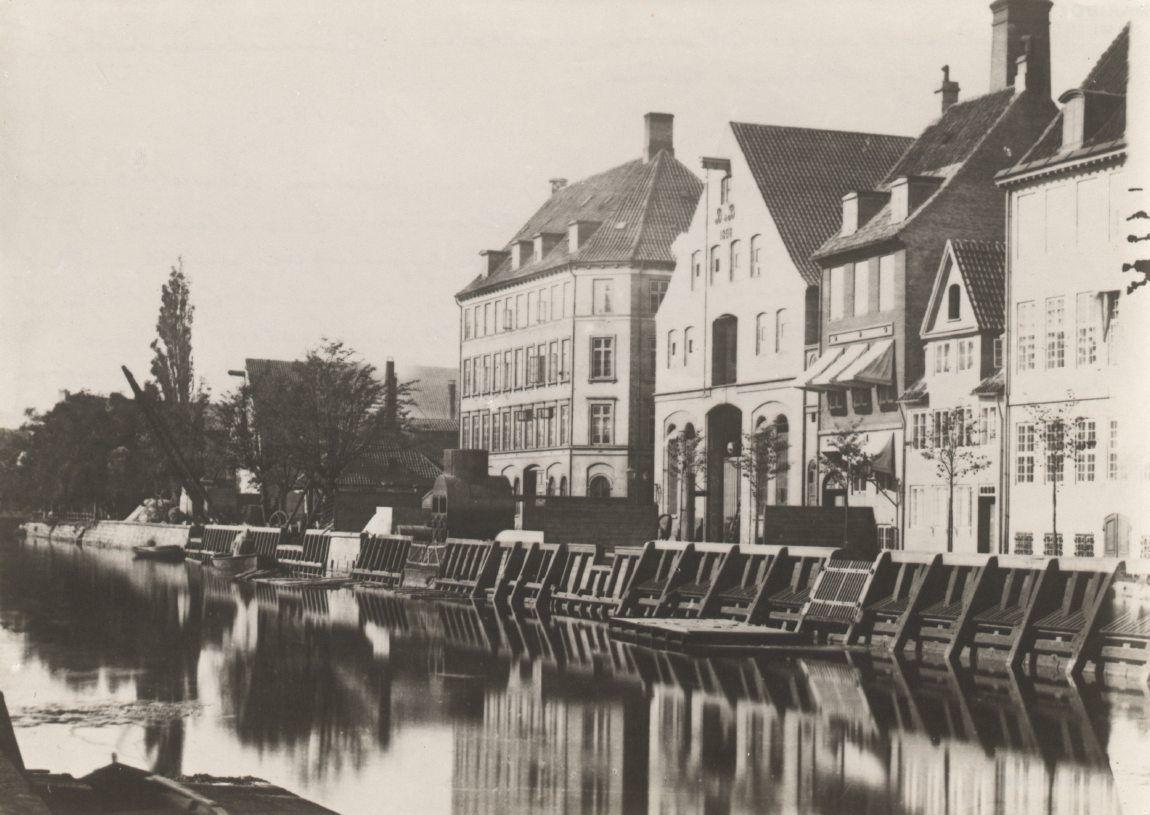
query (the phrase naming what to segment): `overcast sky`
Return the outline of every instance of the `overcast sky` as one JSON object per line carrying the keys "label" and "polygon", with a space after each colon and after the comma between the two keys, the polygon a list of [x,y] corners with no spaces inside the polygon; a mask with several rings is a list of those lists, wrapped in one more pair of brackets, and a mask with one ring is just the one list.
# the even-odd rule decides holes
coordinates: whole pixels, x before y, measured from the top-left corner
{"label": "overcast sky", "polygon": [[[194,340],[197,372],[216,393],[232,386],[226,372],[248,356],[293,357],[323,336],[341,337],[376,363],[456,364],[458,314],[452,295],[475,274],[480,249],[501,247],[545,198],[551,176],[576,179],[640,156],[645,111],[674,112],[677,155],[691,167],[715,148],[727,120],[915,134],[937,113],[941,64],[949,63],[966,99],[987,90],[991,15],[985,0],[678,2],[297,2],[293,0],[54,2],[19,0],[0,6],[0,391],[0,427],[17,425],[25,407],[47,408],[63,389],[121,390],[120,363],[145,375],[161,285],[171,264],[182,255],[197,307]],[[1053,83],[1055,95],[1078,83],[1136,6],[1122,0],[1054,0]]]}

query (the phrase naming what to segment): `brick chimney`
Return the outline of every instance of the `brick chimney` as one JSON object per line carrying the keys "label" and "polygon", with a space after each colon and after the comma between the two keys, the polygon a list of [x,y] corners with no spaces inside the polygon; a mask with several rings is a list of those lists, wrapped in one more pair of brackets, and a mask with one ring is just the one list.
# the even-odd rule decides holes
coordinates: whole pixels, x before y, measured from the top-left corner
{"label": "brick chimney", "polygon": [[447,381],[449,419],[453,421],[457,419],[458,412],[457,399],[457,384],[455,379]]}
{"label": "brick chimney", "polygon": [[1050,35],[1049,16],[1052,3],[1048,0],[995,0],[990,7],[993,16],[990,88],[992,92],[1015,86],[1020,57],[1025,57],[1025,84],[1018,91],[1026,90],[1048,98],[1050,94]]}
{"label": "brick chimney", "polygon": [[673,126],[674,118],[673,114],[650,112],[645,115],[645,160],[651,162],[660,151],[666,151],[669,156],[674,156],[673,135]]}
{"label": "brick chimney", "polygon": [[943,78],[941,87],[934,92],[941,95],[941,111],[944,113],[959,100],[960,87],[958,83],[950,80],[950,69],[948,64],[942,67]]}
{"label": "brick chimney", "polygon": [[387,357],[385,365],[384,398],[384,423],[387,430],[394,430],[398,424],[398,388],[393,357]]}

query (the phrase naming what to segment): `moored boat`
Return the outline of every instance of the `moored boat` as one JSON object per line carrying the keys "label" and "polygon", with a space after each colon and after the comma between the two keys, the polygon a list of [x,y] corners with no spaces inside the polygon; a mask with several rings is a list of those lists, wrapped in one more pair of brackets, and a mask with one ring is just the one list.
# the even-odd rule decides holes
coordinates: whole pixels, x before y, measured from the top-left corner
{"label": "moored boat", "polygon": [[183,562],[185,558],[185,550],[183,546],[173,545],[150,545],[133,547],[134,557],[138,559],[151,560],[170,563],[176,563]]}
{"label": "moored boat", "polygon": [[270,570],[276,567],[276,558],[265,555],[251,554],[232,555],[228,554],[216,554],[211,557],[208,563],[212,567],[232,575],[236,575],[257,570]]}

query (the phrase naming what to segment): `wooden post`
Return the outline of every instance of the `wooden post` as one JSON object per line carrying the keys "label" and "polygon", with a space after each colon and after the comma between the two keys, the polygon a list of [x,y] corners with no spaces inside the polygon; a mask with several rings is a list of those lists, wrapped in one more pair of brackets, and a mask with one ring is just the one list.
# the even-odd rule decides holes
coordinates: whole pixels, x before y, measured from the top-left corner
{"label": "wooden post", "polygon": [[1014,634],[1014,640],[1009,651],[1008,664],[1011,671],[1016,672],[1020,671],[1026,654],[1031,648],[1034,638],[1034,624],[1051,608],[1050,599],[1056,596],[1059,572],[1056,558],[1050,558],[1037,578],[1037,584],[1032,591],[1022,618]]}
{"label": "wooden post", "polygon": [[645,571],[650,568],[651,561],[656,557],[654,541],[647,541],[643,546],[641,554],[630,576],[629,584],[619,603],[615,613],[619,616],[630,616],[637,602],[638,594],[637,586],[643,578]]}
{"label": "wooden post", "polygon": [[997,578],[998,568],[997,557],[991,556],[979,569],[974,581],[974,585],[968,589],[966,598],[959,615],[952,625],[951,636],[945,651],[945,660],[951,666],[960,667],[962,652],[973,626],[973,616],[984,607],[986,599],[993,590],[992,578]]}
{"label": "wooden post", "polygon": [[782,578],[782,573],[786,563],[791,561],[787,548],[783,547],[771,561],[756,595],[749,607],[746,622],[753,624],[759,624],[766,621],[769,615],[768,598],[778,589],[778,585]]}
{"label": "wooden post", "polygon": [[942,575],[942,554],[936,554],[927,565],[922,574],[918,576],[908,595],[907,605],[897,623],[895,632],[887,649],[892,656],[901,657],[907,641],[917,623],[919,613],[924,606],[929,596],[928,587],[934,585]]}
{"label": "wooden post", "polygon": [[1084,608],[1084,623],[1082,629],[1077,633],[1072,641],[1072,648],[1070,658],[1065,670],[1068,680],[1075,685],[1083,670],[1088,656],[1093,649],[1095,636],[1101,622],[1101,610],[1109,600],[1113,585],[1118,576],[1125,571],[1125,561],[1119,561],[1113,570],[1102,576],[1100,585],[1094,597]]}

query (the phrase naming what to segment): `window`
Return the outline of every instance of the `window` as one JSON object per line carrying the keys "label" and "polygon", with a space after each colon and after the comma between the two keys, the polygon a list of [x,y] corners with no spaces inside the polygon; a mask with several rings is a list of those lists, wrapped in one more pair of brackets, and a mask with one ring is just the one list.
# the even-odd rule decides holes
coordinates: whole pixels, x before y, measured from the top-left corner
{"label": "window", "polygon": [[694,351],[694,328],[690,326],[684,329],[684,356],[685,354],[684,365],[688,362],[693,355]]}
{"label": "window", "polygon": [[538,366],[537,359],[537,354],[535,346],[528,346],[526,350],[526,369],[524,382],[525,386],[530,387],[537,384],[536,375]]}
{"label": "window", "polygon": [[958,340],[958,371],[970,370],[974,365],[974,339]]}
{"label": "window", "polygon": [[614,404],[609,402],[591,403],[589,410],[590,414],[589,419],[590,436],[589,441],[591,445],[610,445],[614,443]]}
{"label": "window", "polygon": [[471,426],[470,417],[466,415],[462,417],[461,428],[461,444],[464,449],[467,449],[471,447]]}
{"label": "window", "polygon": [[511,425],[511,410],[505,410],[502,414],[502,440],[504,449],[511,449],[512,438]]}
{"label": "window", "polygon": [[1034,483],[1035,455],[1035,429],[1033,423],[1019,423],[1016,427],[1016,483]]}
{"label": "window", "polygon": [[1044,552],[1044,556],[1049,557],[1061,557],[1063,553],[1063,537],[1061,533],[1056,534],[1048,533],[1043,534]]}
{"label": "window", "polygon": [[701,280],[702,270],[702,253],[699,251],[693,251],[691,258],[691,267],[692,271],[691,278],[691,286],[693,290]]}
{"label": "window", "polygon": [[570,406],[567,402],[560,404],[559,413],[559,444],[570,444]]}
{"label": "window", "polygon": [[839,389],[834,389],[826,392],[827,407],[829,412],[834,415],[844,415],[847,411],[846,391]]}
{"label": "window", "polygon": [[502,392],[504,385],[504,377],[502,361],[502,354],[498,353],[494,355],[494,384],[493,388],[495,392]]}
{"label": "window", "polygon": [[1096,432],[1095,421],[1087,419],[1078,419],[1075,424],[1075,465],[1076,481],[1080,483],[1088,483],[1095,481],[1095,462]]}
{"label": "window", "polygon": [[1046,369],[1062,369],[1065,364],[1064,296],[1046,298]]}
{"label": "window", "polygon": [[1047,422],[1044,429],[1045,465],[1045,479],[1047,483],[1063,481],[1064,459],[1064,444],[1066,440],[1066,429],[1061,420],[1053,420]]}
{"label": "window", "polygon": [[1110,480],[1120,480],[1119,452],[1118,443],[1119,439],[1118,434],[1118,420],[1110,420],[1109,425],[1109,435],[1107,465],[1108,470],[1107,475]]}
{"label": "window", "polygon": [[667,336],[667,356],[666,363],[668,368],[672,367],[678,353],[677,331],[671,329]]}
{"label": "window", "polygon": [[759,313],[756,317],[756,355],[760,355],[764,354],[769,346],[768,332],[769,328],[767,314],[763,313]]}
{"label": "window", "polygon": [[725,204],[729,203],[730,197],[731,175],[725,175],[720,181],[720,203]]}
{"label": "window", "polygon": [[935,365],[935,374],[951,372],[951,343],[948,341],[936,343],[934,347]]}
{"label": "window", "polygon": [[531,291],[527,293],[526,308],[527,312],[525,318],[528,324],[534,324],[538,319],[538,308],[536,300],[537,296],[536,292]]}
{"label": "window", "polygon": [[869,262],[865,261],[854,264],[854,298],[853,311],[854,315],[863,315],[869,312],[869,283],[870,279],[869,268]]}
{"label": "window", "polygon": [[980,414],[979,443],[983,445],[995,443],[997,436],[997,413],[996,408],[989,406],[982,406]]}
{"label": "window", "polygon": [[1033,301],[1019,302],[1017,309],[1017,367],[1019,371],[1036,369],[1036,306]]}
{"label": "window", "polygon": [[517,328],[522,328],[526,326],[527,318],[527,313],[524,294],[517,294],[515,300],[515,323]]}
{"label": "window", "polygon": [[542,323],[548,321],[548,289],[543,289],[538,292],[537,299],[537,310],[536,321]]}
{"label": "window", "polygon": [[490,393],[492,382],[492,376],[491,355],[484,355],[482,358],[482,380],[481,393]]}
{"label": "window", "polygon": [[561,319],[564,315],[563,310],[562,291],[559,285],[557,284],[550,287],[550,303],[549,312],[552,320]]}
{"label": "window", "polygon": [[730,247],[730,252],[729,275],[730,280],[735,280],[741,272],[741,242],[738,240],[732,240]]}
{"label": "window", "polygon": [[784,351],[786,347],[786,341],[788,326],[788,318],[786,309],[780,309],[776,312],[775,319],[775,326],[774,349],[775,353],[780,353]]}
{"label": "window", "polygon": [[523,387],[525,383],[524,349],[514,349],[514,388],[519,389]]}
{"label": "window", "polygon": [[731,384],[737,381],[737,318],[732,315],[722,315],[713,322],[712,355],[712,386]]}
{"label": "window", "polygon": [[527,423],[525,420],[525,411],[521,410],[515,410],[512,417],[514,449],[519,450],[524,449],[525,441],[525,430]]}
{"label": "window", "polygon": [[494,304],[490,302],[484,305],[484,312],[485,334],[490,335],[495,333],[495,311]]}
{"label": "window", "polygon": [[556,339],[549,343],[548,350],[549,357],[548,362],[548,375],[547,380],[549,384],[555,384],[558,380],[560,364],[559,357],[559,343]]}
{"label": "window", "polygon": [[574,305],[571,293],[571,284],[565,281],[562,286],[562,299],[561,316],[565,316],[569,315],[574,316]]}
{"label": "window", "polygon": [[719,275],[721,262],[720,255],[720,248],[717,244],[710,248],[710,259],[711,279],[710,281],[712,285],[717,281]]}
{"label": "window", "polygon": [[855,413],[870,413],[872,408],[871,388],[851,388],[851,400]]}
{"label": "window", "polygon": [[879,265],[878,309],[883,312],[894,310],[894,287],[895,257],[891,255],[881,257]]}
{"label": "window", "polygon": [[515,328],[514,298],[509,297],[504,300],[504,328],[509,331]]}
{"label": "window", "polygon": [[652,315],[656,313],[666,293],[668,286],[668,280],[664,279],[653,279],[650,281],[649,298],[649,310]]}
{"label": "window", "polygon": [[464,359],[462,363],[462,396],[469,396],[471,392],[471,367],[469,359]]}
{"label": "window", "polygon": [[760,235],[753,235],[750,240],[750,277],[754,278],[761,277],[762,273],[762,260],[761,256],[762,248],[762,241]]}
{"label": "window", "polygon": [[610,481],[604,476],[598,475],[591,478],[588,487],[588,496],[595,498],[609,498],[611,495],[611,486]]}
{"label": "window", "polygon": [[951,321],[959,320],[961,315],[961,289],[959,284],[955,283],[948,286],[947,293],[947,319]]}
{"label": "window", "polygon": [[508,391],[512,389],[513,385],[513,352],[509,350],[503,353],[503,390]]}
{"label": "window", "polygon": [[845,267],[836,267],[831,269],[829,274],[830,300],[830,319],[840,319],[844,316],[845,294]]}
{"label": "window", "polygon": [[472,310],[468,308],[463,310],[463,336],[464,340],[470,339],[472,335],[472,327],[471,323],[472,317]]}
{"label": "window", "polygon": [[571,348],[572,341],[569,339],[562,339],[560,346],[560,369],[559,376],[560,382],[569,382],[571,378]]}
{"label": "window", "polygon": [[559,496],[568,496],[568,481],[566,475],[560,477],[559,488]]}
{"label": "window", "polygon": [[548,378],[548,349],[546,343],[540,343],[537,347],[536,364],[535,381],[537,385],[542,385],[547,384]]}
{"label": "window", "polygon": [[1097,296],[1092,293],[1079,293],[1076,300],[1077,347],[1076,364],[1080,367],[1093,366],[1097,361],[1098,319],[1101,315],[1097,302]]}
{"label": "window", "polygon": [[609,314],[613,313],[613,302],[612,281],[608,279],[594,279],[592,283],[593,314]]}
{"label": "window", "polygon": [[1033,554],[1033,534],[1028,532],[1018,532],[1015,534],[1014,547],[1014,554],[1032,556]]}
{"label": "window", "polygon": [[897,409],[897,402],[898,394],[897,387],[893,384],[885,384],[876,386],[876,395],[880,410],[887,412]]}
{"label": "window", "polygon": [[928,445],[927,412],[917,412],[912,415],[912,446],[916,449],[925,449]]}
{"label": "window", "polygon": [[592,337],[591,342],[591,380],[610,380],[615,378],[614,337]]}
{"label": "window", "polygon": [[1075,557],[1094,557],[1094,534],[1075,534],[1074,538],[1075,546]]}
{"label": "window", "polygon": [[1003,365],[1003,341],[1002,337],[995,337],[992,342],[992,367],[995,369],[1001,369]]}

